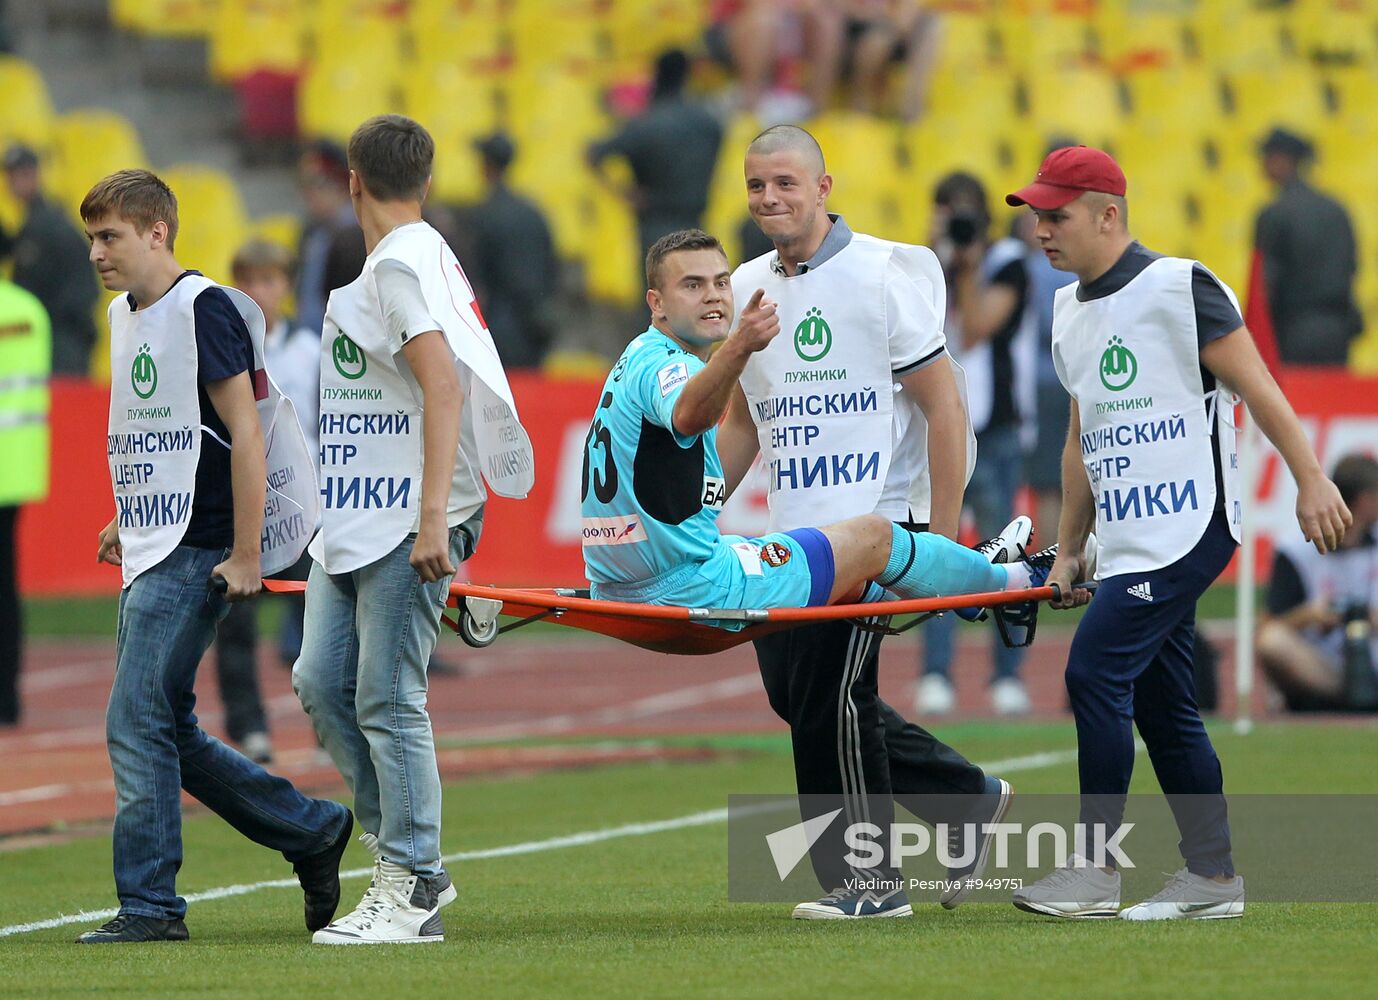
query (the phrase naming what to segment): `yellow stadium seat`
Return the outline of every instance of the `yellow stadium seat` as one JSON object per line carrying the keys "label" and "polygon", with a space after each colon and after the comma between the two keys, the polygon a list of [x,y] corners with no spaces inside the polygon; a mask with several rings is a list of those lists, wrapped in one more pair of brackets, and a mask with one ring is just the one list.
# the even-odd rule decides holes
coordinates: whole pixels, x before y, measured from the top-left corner
{"label": "yellow stadium seat", "polygon": [[426,67],[448,64],[478,64],[491,70],[497,68],[510,54],[511,43],[506,21],[495,11],[473,8],[473,0],[433,0],[413,7],[409,21],[412,49],[415,61],[419,66]]}
{"label": "yellow stadium seat", "polygon": [[1126,3],[1107,3],[1100,5],[1093,19],[1100,58],[1111,68],[1122,71],[1175,64],[1185,58],[1195,43],[1187,22],[1178,11],[1158,6],[1145,7]]}
{"label": "yellow stadium seat", "polygon": [[307,136],[331,138],[345,143],[356,127],[372,115],[396,112],[399,102],[394,75],[362,60],[331,57],[312,65],[303,78],[298,91],[298,119],[302,133]]}
{"label": "yellow stadium seat", "polygon": [[1091,68],[1076,68],[1059,72],[1052,70],[1031,73],[1026,80],[1031,122],[1041,131],[1091,137],[1101,142],[1118,132],[1125,116],[1117,80],[1105,71]]}
{"label": "yellow stadium seat", "polygon": [[1197,65],[1144,70],[1126,76],[1130,107],[1129,123],[1137,130],[1172,134],[1195,133],[1205,135],[1215,130],[1223,118],[1224,110],[1222,84],[1218,74],[1206,67]]}
{"label": "yellow stadium seat", "polygon": [[50,147],[53,112],[46,85],[35,67],[24,60],[14,57],[0,56],[0,108],[4,109],[0,117],[0,144],[7,146],[13,142],[23,142],[44,153]]}
{"label": "yellow stadium seat", "polygon": [[257,218],[249,224],[247,237],[267,240],[280,246],[295,254],[300,239],[301,219],[297,215],[290,213],[281,213]]}
{"label": "yellow stadium seat", "polygon": [[941,40],[938,51],[936,75],[968,74],[989,64],[999,47],[1000,39],[992,29],[990,21],[979,15],[960,10],[954,10],[944,14],[941,25]]}
{"label": "yellow stadium seat", "polygon": [[582,242],[588,293],[593,299],[626,304],[636,301],[643,292],[638,265],[640,246],[633,214],[628,206],[610,193],[601,192],[593,199],[594,219]]}
{"label": "yellow stadium seat", "polygon": [[1323,76],[1323,82],[1333,96],[1336,104],[1335,115],[1351,130],[1371,133],[1378,128],[1378,76],[1370,64],[1333,69]]}
{"label": "yellow stadium seat", "polygon": [[1307,136],[1316,147],[1315,177],[1318,184],[1342,198],[1357,198],[1364,207],[1364,213],[1368,214],[1378,193],[1378,130],[1372,121],[1357,122],[1334,119],[1318,124]]}
{"label": "yellow stadium seat", "polygon": [[53,170],[49,182],[65,207],[76,217],[78,208],[87,191],[100,179],[122,169],[146,168],[148,164],[138,135],[129,121],[116,113],[100,108],[84,108],[63,115],[55,122]]}
{"label": "yellow stadium seat", "polygon": [[590,72],[603,60],[612,55],[610,38],[604,28],[575,5],[564,5],[554,9],[521,9],[509,20],[514,58],[519,69],[528,72],[548,66],[579,68]]}
{"label": "yellow stadium seat", "polygon": [[469,202],[477,199],[483,192],[479,160],[471,145],[475,139],[491,133],[498,125],[498,103],[497,80],[492,74],[479,75],[455,63],[424,67],[403,77],[403,111],[423,124],[432,134],[437,150],[433,182],[433,195],[445,202]]}
{"label": "yellow stadium seat", "polygon": [[1355,0],[1293,0],[1286,14],[1298,53],[1303,57],[1317,62],[1344,63],[1359,66],[1378,58],[1378,14],[1371,3],[1362,3]]}
{"label": "yellow stadium seat", "polygon": [[1006,70],[987,70],[962,76],[950,75],[935,75],[930,84],[928,114],[948,118],[969,118],[985,122],[995,127],[1012,119],[1016,111],[1016,90],[1014,80]]}
{"label": "yellow stadium seat", "polygon": [[1023,13],[1013,9],[1006,9],[990,22],[998,42],[998,53],[1004,65],[1026,75],[1059,70],[1085,64],[1095,56],[1095,41],[1089,20],[1084,18],[1043,12]]}
{"label": "yellow stadium seat", "polygon": [[1237,128],[1262,134],[1275,125],[1287,126],[1304,133],[1317,121],[1328,114],[1319,78],[1310,67],[1300,64],[1289,64],[1270,68],[1245,70],[1228,75],[1227,84],[1233,99],[1233,111],[1230,117]]}
{"label": "yellow stadium seat", "polygon": [[176,195],[178,202],[179,229],[174,248],[177,258],[184,266],[199,270],[215,281],[230,282],[230,263],[234,253],[244,240],[248,227],[247,217],[239,190],[229,175],[212,167],[194,164],[183,164],[166,169],[159,174]]}
{"label": "yellow stadium seat", "polygon": [[1287,29],[1285,16],[1276,9],[1265,9],[1248,0],[1210,0],[1197,4],[1197,11],[1192,19],[1193,29],[1199,41],[1201,54],[1206,63],[1220,70],[1263,69],[1279,66],[1293,57],[1291,34]]}
{"label": "yellow stadium seat", "polygon": [[222,0],[210,36],[210,68],[213,78],[222,81],[233,81],[259,70],[293,73],[299,70],[304,62],[307,25],[301,6],[296,0]]}
{"label": "yellow stadium seat", "polygon": [[124,30],[146,35],[171,37],[202,36],[208,35],[213,28],[219,0],[111,0],[110,12],[113,23]]}
{"label": "yellow stadium seat", "polygon": [[729,260],[735,263],[741,263],[741,248],[738,238],[738,228],[748,214],[744,170],[744,153],[749,144],[764,127],[753,115],[739,114],[730,121],[725,129],[709,190],[709,197],[704,219],[705,228],[719,238],[728,254]]}
{"label": "yellow stadium seat", "polygon": [[706,25],[707,5],[700,3],[686,3],[681,0],[612,0],[601,18],[611,44],[613,54],[618,60],[645,66],[661,52],[670,48],[692,48],[699,44]]}

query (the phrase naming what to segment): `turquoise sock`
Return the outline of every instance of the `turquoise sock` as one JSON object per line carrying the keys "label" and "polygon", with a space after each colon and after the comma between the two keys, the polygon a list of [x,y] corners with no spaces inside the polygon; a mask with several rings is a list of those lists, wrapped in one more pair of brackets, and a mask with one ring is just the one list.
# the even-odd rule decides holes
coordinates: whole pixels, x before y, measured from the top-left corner
{"label": "turquoise sock", "polygon": [[903,599],[909,599],[968,593],[998,592],[1006,589],[1007,575],[1004,567],[991,564],[979,553],[938,534],[910,532],[896,524],[892,526],[892,547],[886,569],[876,582]]}

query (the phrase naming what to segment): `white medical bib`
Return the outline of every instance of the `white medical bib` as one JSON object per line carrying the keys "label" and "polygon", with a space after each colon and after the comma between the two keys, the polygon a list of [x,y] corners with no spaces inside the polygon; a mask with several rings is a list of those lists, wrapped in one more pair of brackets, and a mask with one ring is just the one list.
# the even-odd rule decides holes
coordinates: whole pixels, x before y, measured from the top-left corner
{"label": "white medical bib", "polygon": [[[132,311],[125,295],[110,304],[112,386],[107,449],[122,549],[123,585],[163,560],[181,541],[189,522],[202,443],[194,307],[196,297],[210,287],[221,287],[246,322],[253,349],[255,394],[267,460],[267,496],[260,545],[261,573],[277,573],[296,562],[317,527],[319,516],[315,464],[290,400],[281,395],[263,363],[264,318],[249,296],[194,273],[178,280],[164,297],[144,309]],[[229,446],[218,441],[212,447]]]}
{"label": "white medical bib", "polygon": [[[790,278],[771,269],[772,253],[740,266],[733,275],[734,297],[740,307],[760,288],[779,305],[781,332],[764,351],[752,355],[741,378],[767,471],[771,531],[828,523],[874,511],[895,520],[928,518],[932,495],[927,470],[927,425],[920,408],[901,392],[893,375],[887,331],[885,278],[892,256],[919,289],[927,291],[936,316],[943,316],[945,295],[941,270],[931,251],[855,233],[848,245],[814,270]],[[974,464],[975,441],[968,425],[968,476]],[[965,396],[965,373],[952,363],[960,392]]]}
{"label": "white medical bib", "polygon": [[[1234,415],[1235,398],[1225,388],[1206,393],[1202,378],[1192,285],[1193,260],[1159,257],[1119,291],[1083,303],[1076,299],[1076,284],[1062,288],[1056,294],[1052,348],[1054,364],[1061,381],[1078,404],[1081,426],[1081,448],[1096,508],[1096,530],[1100,544],[1097,579],[1159,569],[1181,558],[1200,540],[1215,510],[1217,497],[1212,432],[1214,426],[1225,493],[1223,509],[1237,541],[1240,519]],[[1238,306],[1233,292],[1224,288],[1231,302]]]}
{"label": "white medical bib", "polygon": [[[523,498],[534,484],[534,456],[494,345],[460,265],[443,238],[426,223],[399,226],[378,243],[355,282],[330,294],[322,343],[320,439],[322,473],[323,527],[310,552],[331,573],[351,572],[391,552],[419,522],[422,474],[422,395],[403,357],[393,354],[383,323],[372,269],[383,259],[396,259],[416,273],[429,313],[440,325],[456,361],[465,396],[459,447],[475,451],[482,478],[498,495]],[[467,474],[467,461],[462,453],[455,474]]]}

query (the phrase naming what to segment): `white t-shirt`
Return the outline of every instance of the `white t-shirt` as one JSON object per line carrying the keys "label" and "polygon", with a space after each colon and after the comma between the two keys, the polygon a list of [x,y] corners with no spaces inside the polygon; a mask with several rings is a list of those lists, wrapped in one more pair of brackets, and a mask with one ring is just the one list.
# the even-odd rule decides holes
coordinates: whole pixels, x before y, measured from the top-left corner
{"label": "white t-shirt", "polygon": [[[417,275],[404,262],[386,257],[375,266],[374,275],[387,338],[399,369],[410,382],[416,381],[402,352],[403,346],[411,339],[424,333],[442,331],[442,325],[430,314]],[[475,461],[478,454],[471,421],[461,420],[461,448],[456,459],[447,510],[447,523],[451,528],[469,519],[487,499]],[[464,405],[468,407],[470,398],[469,386],[464,384],[465,369],[460,367],[461,385],[464,392]]]}

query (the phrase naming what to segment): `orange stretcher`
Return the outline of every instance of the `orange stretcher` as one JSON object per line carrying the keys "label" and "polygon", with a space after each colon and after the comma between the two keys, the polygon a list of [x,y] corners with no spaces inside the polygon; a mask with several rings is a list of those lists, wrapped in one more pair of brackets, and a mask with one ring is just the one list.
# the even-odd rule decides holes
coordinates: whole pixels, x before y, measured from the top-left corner
{"label": "orange stretcher", "polygon": [[[541,620],[604,635],[651,651],[683,655],[705,655],[720,652],[779,630],[829,620],[854,620],[860,627],[885,634],[898,634],[942,612],[969,607],[988,607],[1054,600],[1059,592],[1055,586],[1000,592],[817,607],[776,609],[715,609],[592,600],[587,589],[560,588],[548,589],[502,588],[454,582],[447,604],[457,612],[454,618],[442,615],[442,620],[468,644],[480,648],[490,645],[499,635]],[[271,592],[297,592],[306,588],[302,582],[264,580],[265,589]],[[893,616],[917,616],[899,627],[890,626]],[[1025,645],[1034,638],[1032,621],[1021,641],[1010,645]],[[738,629],[723,628],[711,623],[742,624]],[[499,617],[514,619],[500,626]]]}

